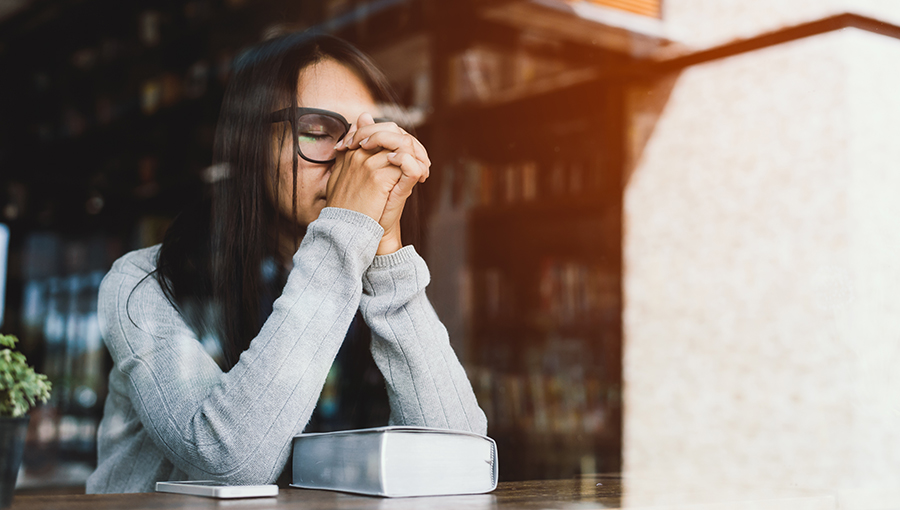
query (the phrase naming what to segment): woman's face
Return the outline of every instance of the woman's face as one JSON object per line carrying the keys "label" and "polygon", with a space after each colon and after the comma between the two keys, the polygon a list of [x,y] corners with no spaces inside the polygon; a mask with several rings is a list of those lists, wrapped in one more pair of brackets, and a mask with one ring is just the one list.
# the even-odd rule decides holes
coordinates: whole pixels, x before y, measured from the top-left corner
{"label": "woman's face", "polygon": [[[268,194],[280,216],[293,220],[298,226],[306,226],[318,217],[326,203],[326,186],[334,163],[320,164],[310,162],[298,157],[296,191],[296,217],[293,216],[292,203],[294,199],[292,165],[294,147],[289,123],[274,123],[274,143],[276,167],[268,175]],[[375,102],[369,90],[353,71],[332,59],[326,59],[300,70],[297,95],[298,106],[328,110],[341,114],[349,123],[354,123],[364,111],[377,116]]]}

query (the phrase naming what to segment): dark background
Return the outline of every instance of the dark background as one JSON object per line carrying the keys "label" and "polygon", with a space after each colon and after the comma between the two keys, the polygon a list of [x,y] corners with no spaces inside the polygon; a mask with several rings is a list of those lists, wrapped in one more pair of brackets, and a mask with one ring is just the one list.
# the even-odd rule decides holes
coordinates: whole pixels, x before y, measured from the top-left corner
{"label": "dark background", "polygon": [[127,251],[158,243],[169,222],[189,198],[198,195],[215,172],[210,163],[215,124],[232,60],[245,47],[282,32],[316,27],[352,41],[382,65],[407,107],[420,119],[416,128],[433,161],[432,176],[421,188],[428,229],[420,250],[428,259],[434,278],[430,294],[449,329],[500,447],[501,479],[557,478],[621,468],[621,182],[624,163],[623,91],[609,72],[632,61],[618,44],[571,36],[566,18],[540,30],[522,24],[513,13],[527,1],[409,0],[299,2],[282,0],[64,0],[34,1],[0,20],[0,220],[12,230],[3,332],[18,335],[30,360],[54,380],[54,401],[33,411],[25,462],[24,487],[79,485],[95,463],[95,439],[110,363],[96,329],[96,287],[111,263]]}

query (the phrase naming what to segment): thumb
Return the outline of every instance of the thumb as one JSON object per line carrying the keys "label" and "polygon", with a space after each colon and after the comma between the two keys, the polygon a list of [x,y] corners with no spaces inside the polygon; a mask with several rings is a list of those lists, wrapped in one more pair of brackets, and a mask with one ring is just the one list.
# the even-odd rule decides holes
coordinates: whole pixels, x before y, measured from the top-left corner
{"label": "thumb", "polygon": [[371,114],[367,112],[363,112],[357,119],[357,128],[369,125],[375,124],[374,118]]}

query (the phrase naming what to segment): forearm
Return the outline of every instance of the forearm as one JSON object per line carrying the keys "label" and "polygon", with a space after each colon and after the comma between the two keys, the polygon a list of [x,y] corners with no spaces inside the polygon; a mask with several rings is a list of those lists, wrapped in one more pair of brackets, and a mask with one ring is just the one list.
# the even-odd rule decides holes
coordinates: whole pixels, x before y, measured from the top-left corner
{"label": "forearm", "polygon": [[364,275],[361,305],[363,316],[373,332],[372,354],[385,378],[391,407],[391,423],[463,430],[485,434],[487,426],[485,415],[479,407],[465,372],[450,344],[446,329],[438,318],[424,292],[430,277],[425,263],[410,246],[398,252],[377,259]]}
{"label": "forearm", "polygon": [[[362,273],[373,257],[382,231],[373,220],[331,210],[310,227],[294,259],[295,264],[281,297],[275,303],[272,313],[237,364],[227,374],[219,371],[187,329],[178,332],[177,318],[146,317],[138,307],[131,310],[136,326],[111,344],[116,365],[130,378],[132,400],[143,424],[165,455],[180,469],[192,476],[213,477],[239,483],[270,481],[277,477],[288,455],[291,437],[302,430],[311,414],[327,374],[360,301]],[[129,327],[129,322],[120,314],[120,326],[111,332],[112,338]]]}

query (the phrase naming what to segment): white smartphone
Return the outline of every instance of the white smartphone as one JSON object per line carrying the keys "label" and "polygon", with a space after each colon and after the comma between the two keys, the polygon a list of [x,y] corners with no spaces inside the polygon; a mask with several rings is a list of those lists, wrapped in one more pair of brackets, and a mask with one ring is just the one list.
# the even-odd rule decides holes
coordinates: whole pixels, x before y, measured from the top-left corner
{"label": "white smartphone", "polygon": [[181,482],[156,482],[156,492],[166,492],[218,498],[239,498],[272,497],[278,495],[279,490],[277,485],[228,485],[224,483],[215,481],[185,481]]}

